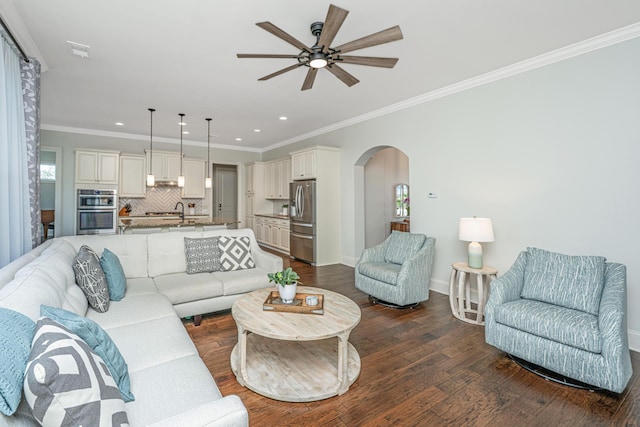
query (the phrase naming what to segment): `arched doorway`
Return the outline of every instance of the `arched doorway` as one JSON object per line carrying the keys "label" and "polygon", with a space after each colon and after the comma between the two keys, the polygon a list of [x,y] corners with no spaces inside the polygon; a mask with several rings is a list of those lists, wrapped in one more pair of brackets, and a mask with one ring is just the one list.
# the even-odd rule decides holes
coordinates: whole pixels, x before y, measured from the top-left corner
{"label": "arched doorway", "polygon": [[390,231],[390,222],[396,219],[395,200],[395,188],[397,184],[409,184],[409,158],[400,150],[391,146],[379,146],[370,149],[363,153],[354,165],[355,205],[355,248],[357,257],[364,248],[373,246],[383,241],[388,235]]}

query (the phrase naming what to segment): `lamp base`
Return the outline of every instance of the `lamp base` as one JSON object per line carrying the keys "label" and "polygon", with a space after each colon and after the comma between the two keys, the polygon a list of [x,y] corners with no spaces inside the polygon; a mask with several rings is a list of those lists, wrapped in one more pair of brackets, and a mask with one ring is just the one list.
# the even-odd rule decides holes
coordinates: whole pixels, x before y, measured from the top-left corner
{"label": "lamp base", "polygon": [[468,264],[470,268],[481,269],[483,266],[483,256],[481,244],[477,242],[471,242],[468,246]]}

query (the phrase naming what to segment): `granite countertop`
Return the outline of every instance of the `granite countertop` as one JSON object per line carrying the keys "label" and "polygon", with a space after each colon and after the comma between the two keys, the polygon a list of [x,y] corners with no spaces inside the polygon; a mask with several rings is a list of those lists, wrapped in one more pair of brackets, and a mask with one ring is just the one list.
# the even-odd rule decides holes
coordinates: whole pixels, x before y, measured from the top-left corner
{"label": "granite countertop", "polygon": [[254,216],[266,217],[271,218],[281,219],[285,220],[289,220],[291,218],[287,215],[274,214],[264,213],[255,213]]}
{"label": "granite countertop", "polygon": [[178,218],[151,218],[147,217],[129,218],[120,218],[119,224],[127,229],[140,228],[151,228],[198,225],[202,226],[215,225],[224,225],[229,224],[238,223],[241,221],[235,220],[231,220],[219,218],[215,218],[209,219],[208,217],[194,218],[187,218],[183,221]]}

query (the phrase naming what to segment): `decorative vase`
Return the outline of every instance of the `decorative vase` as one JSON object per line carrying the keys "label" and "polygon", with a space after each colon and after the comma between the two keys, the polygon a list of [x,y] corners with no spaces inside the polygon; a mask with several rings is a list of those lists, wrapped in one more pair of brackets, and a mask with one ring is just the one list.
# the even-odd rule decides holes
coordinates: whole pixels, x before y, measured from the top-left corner
{"label": "decorative vase", "polygon": [[294,301],[297,290],[297,281],[296,283],[287,285],[282,285],[278,284],[277,286],[280,297],[283,303],[291,303]]}

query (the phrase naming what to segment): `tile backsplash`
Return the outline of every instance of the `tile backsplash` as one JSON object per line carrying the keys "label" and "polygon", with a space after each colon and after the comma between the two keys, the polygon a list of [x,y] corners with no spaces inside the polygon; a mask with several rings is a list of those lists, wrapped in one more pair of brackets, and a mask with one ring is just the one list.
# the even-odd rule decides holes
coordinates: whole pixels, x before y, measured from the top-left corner
{"label": "tile backsplash", "polygon": [[147,212],[160,212],[173,211],[177,203],[181,201],[185,204],[185,213],[188,214],[188,203],[195,203],[196,214],[203,214],[203,208],[206,199],[186,199],[181,198],[181,189],[178,187],[152,187],[147,189],[146,198],[120,198],[118,204],[120,210],[125,204],[130,203],[132,210],[129,215],[143,215]]}

